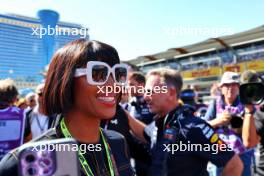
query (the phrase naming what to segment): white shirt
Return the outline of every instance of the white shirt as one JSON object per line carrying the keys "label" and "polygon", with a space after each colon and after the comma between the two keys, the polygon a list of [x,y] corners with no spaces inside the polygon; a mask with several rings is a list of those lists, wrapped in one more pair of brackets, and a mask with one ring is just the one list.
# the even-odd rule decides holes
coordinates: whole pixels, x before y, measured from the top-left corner
{"label": "white shirt", "polygon": [[48,121],[49,121],[48,117],[38,112],[38,106],[37,106],[33,109],[33,113],[32,116],[33,114],[31,125],[32,140],[33,139],[41,135],[46,131],[48,130]]}

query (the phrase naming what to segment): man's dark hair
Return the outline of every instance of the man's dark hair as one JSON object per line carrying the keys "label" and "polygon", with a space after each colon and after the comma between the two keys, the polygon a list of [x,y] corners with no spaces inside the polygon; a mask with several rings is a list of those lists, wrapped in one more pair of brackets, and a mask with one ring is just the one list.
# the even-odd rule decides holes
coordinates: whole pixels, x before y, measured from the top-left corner
{"label": "man's dark hair", "polygon": [[140,83],[145,85],[146,80],[144,74],[140,72],[131,72],[130,75],[130,79],[134,79],[137,83]]}

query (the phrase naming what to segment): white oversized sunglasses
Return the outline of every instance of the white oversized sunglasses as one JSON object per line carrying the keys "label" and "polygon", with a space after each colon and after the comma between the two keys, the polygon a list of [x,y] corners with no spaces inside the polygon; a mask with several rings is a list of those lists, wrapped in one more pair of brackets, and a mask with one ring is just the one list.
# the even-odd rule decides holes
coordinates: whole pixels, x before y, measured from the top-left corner
{"label": "white oversized sunglasses", "polygon": [[87,62],[87,67],[85,68],[77,68],[75,71],[75,77],[78,77],[86,75],[87,79],[87,82],[92,85],[102,85],[106,83],[110,75],[110,73],[112,73],[115,83],[120,84],[118,85],[123,85],[127,83],[128,71],[128,66],[125,64],[115,64],[112,68],[107,64],[105,62],[95,61],[91,61]]}

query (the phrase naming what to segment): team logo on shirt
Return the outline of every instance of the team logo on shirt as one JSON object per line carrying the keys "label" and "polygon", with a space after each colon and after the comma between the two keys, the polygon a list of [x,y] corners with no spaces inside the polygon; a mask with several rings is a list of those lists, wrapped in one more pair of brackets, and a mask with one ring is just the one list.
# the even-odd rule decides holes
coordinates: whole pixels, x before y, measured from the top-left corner
{"label": "team logo on shirt", "polygon": [[209,126],[205,124],[200,124],[196,126],[201,129],[203,134],[204,134],[206,138],[210,140],[210,139],[213,135],[214,134],[214,130]]}
{"label": "team logo on shirt", "polygon": [[211,136],[210,141],[212,143],[216,143],[219,138],[217,133],[215,133]]}
{"label": "team logo on shirt", "polygon": [[118,124],[118,120],[116,119],[109,121],[113,124],[117,125]]}

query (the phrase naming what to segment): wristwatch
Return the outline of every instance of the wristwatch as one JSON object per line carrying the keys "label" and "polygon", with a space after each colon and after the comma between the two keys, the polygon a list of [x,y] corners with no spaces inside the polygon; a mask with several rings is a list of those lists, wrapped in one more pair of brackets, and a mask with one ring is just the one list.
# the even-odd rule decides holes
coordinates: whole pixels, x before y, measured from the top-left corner
{"label": "wristwatch", "polygon": [[256,111],[256,108],[253,108],[253,111],[246,111],[244,112],[245,116],[247,114],[253,115]]}

